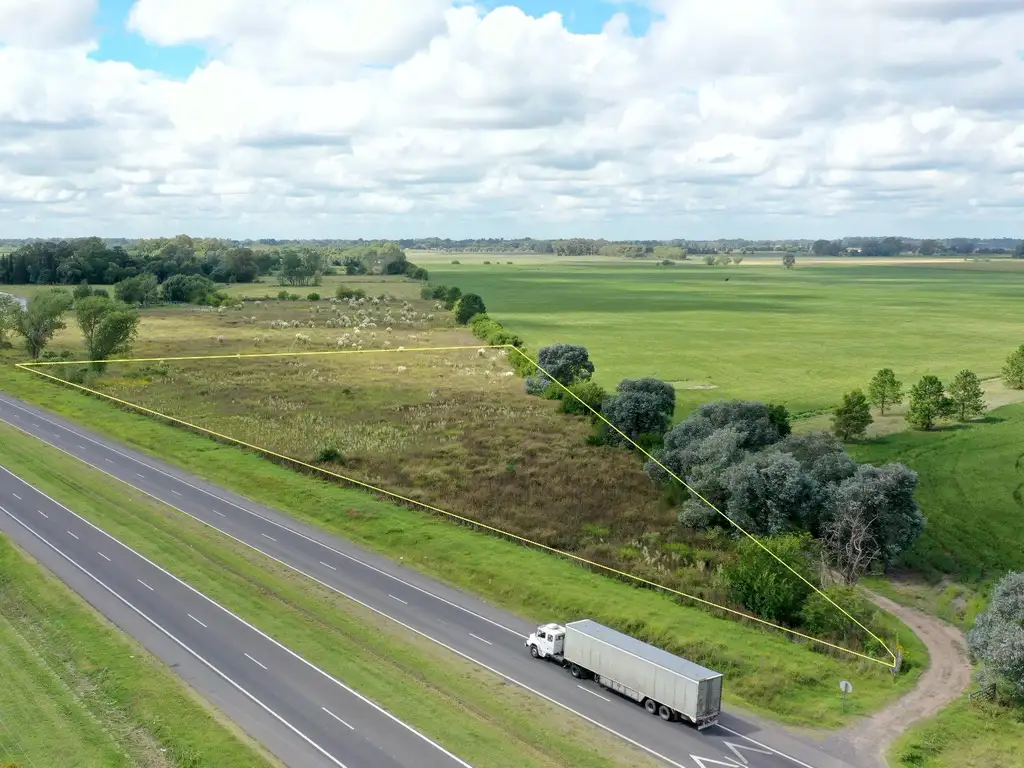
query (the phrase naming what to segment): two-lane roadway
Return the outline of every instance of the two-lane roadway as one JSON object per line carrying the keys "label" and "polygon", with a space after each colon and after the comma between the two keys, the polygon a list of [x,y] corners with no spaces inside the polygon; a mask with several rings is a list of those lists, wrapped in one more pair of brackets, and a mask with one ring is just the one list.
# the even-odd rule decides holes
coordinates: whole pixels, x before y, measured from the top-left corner
{"label": "two-lane roadway", "polygon": [[[720,725],[698,732],[687,724],[664,722],[635,705],[588,682],[580,682],[550,663],[533,660],[524,647],[525,638],[536,625],[286,515],[211,484],[180,469],[8,396],[0,396],[0,419],[20,429],[308,577],[563,708],[566,717],[579,717],[625,740],[675,768],[707,768],[725,766],[740,768],[852,768],[849,764],[803,741],[725,713]],[[563,617],[539,617],[541,623]]]}

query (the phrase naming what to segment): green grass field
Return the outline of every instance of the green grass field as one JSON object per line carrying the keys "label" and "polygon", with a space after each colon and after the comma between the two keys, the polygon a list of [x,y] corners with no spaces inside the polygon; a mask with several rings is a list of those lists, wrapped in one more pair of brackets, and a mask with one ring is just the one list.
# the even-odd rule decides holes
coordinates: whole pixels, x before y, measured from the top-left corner
{"label": "green grass field", "polygon": [[[249,768],[281,765],[263,754],[242,734],[198,700],[170,670],[115,628],[4,536],[0,534],[0,765],[76,768],[172,768]],[[8,432],[3,432],[3,447],[8,450]]]}
{"label": "green grass field", "polygon": [[[561,711],[426,640],[411,637],[398,626],[166,506],[152,500],[11,427],[0,427],[0,463],[317,665],[334,675],[476,766],[499,768],[514,764],[523,768],[653,766],[651,759],[604,732],[592,732],[583,722],[562,716]],[[220,765],[204,754],[202,765]]]}
{"label": "green grass field", "polygon": [[985,702],[969,703],[965,696],[934,717],[908,730],[889,750],[889,764],[899,768],[986,768],[990,766],[1002,768],[1021,768],[1024,764],[1024,719],[1020,710]]}
{"label": "green grass field", "polygon": [[1005,571],[1024,569],[1024,496],[1024,405],[1012,405],[994,410],[985,421],[931,432],[905,432],[849,447],[856,460],[874,463],[900,461],[919,473],[918,501],[929,522],[919,540],[907,556],[907,566],[925,575],[953,574],[967,581],[982,581],[1000,577]]}
{"label": "green grass field", "polygon": [[711,267],[692,261],[672,267],[585,257],[574,260],[547,256],[411,253],[410,260],[428,267],[433,283],[455,285],[483,296],[489,313],[520,335],[534,348],[554,342],[581,343],[589,349],[599,382],[611,388],[621,379],[653,375],[677,383],[681,415],[700,402],[722,398],[752,398],[785,403],[795,415],[831,408],[847,390],[864,387],[877,369],[890,366],[907,382],[929,372],[946,378],[967,367],[984,377],[998,374],[1006,355],[1023,341],[1015,312],[1024,278],[1024,262],[895,261],[810,263],[799,258],[795,270],[785,271],[775,259],[747,259],[740,265]]}
{"label": "green grass field", "polygon": [[[569,620],[590,616],[725,672],[732,682],[726,691],[729,704],[758,711],[790,723],[833,729],[889,702],[913,685],[927,659],[927,652],[908,629],[883,618],[889,637],[897,634],[905,645],[905,673],[893,681],[886,668],[871,662],[831,658],[784,637],[713,616],[646,590],[639,590],[573,566],[568,562],[337,486],[271,464],[256,456],[118,409],[110,405],[54,386],[40,387],[33,376],[6,368],[0,370],[0,389],[63,414],[84,425],[160,457],[261,502],[268,504],[390,557],[404,556],[405,563],[536,620]],[[844,677],[855,683],[859,695],[844,714],[834,694],[835,679]],[[509,574],[525,574],[523,578],[509,579]]]}

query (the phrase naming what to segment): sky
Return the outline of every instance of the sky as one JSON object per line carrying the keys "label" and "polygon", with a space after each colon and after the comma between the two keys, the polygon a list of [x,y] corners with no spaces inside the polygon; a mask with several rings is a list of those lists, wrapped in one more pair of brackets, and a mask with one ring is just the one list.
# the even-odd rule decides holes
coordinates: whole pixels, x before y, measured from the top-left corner
{"label": "sky", "polygon": [[1019,0],[632,0],[253,0],[0,0],[0,237],[146,237],[185,234],[239,238],[604,237],[612,239],[809,238],[860,235],[1024,237],[1024,3]]}

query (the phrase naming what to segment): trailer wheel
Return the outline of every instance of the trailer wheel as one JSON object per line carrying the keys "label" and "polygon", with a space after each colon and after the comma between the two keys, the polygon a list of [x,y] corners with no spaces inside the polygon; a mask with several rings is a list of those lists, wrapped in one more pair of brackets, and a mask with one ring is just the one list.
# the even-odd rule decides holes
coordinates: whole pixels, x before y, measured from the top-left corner
{"label": "trailer wheel", "polygon": [[657,713],[658,705],[653,699],[648,698],[644,702],[644,706],[647,712],[653,715]]}
{"label": "trailer wheel", "polygon": [[573,677],[580,679],[584,678],[584,673],[582,669],[575,664],[571,664],[570,671]]}
{"label": "trailer wheel", "polygon": [[660,705],[658,709],[658,714],[660,718],[666,721],[671,721],[675,719],[673,711],[665,705]]}
{"label": "trailer wheel", "polygon": [[540,654],[538,649],[536,645],[531,645],[530,648],[531,656],[536,659],[540,658]]}

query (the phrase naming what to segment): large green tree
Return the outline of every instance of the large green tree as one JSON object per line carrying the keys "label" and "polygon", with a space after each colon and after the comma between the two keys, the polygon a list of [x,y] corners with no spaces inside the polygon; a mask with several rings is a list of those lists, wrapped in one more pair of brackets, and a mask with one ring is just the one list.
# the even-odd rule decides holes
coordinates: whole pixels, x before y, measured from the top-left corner
{"label": "large green tree", "polygon": [[856,389],[843,396],[843,401],[833,412],[832,424],[834,434],[841,440],[845,441],[863,436],[867,428],[873,421],[868,400],[861,390]]}
{"label": "large green tree", "polygon": [[26,350],[33,360],[38,359],[42,351],[57,331],[66,327],[62,317],[70,310],[73,301],[71,295],[62,289],[50,289],[38,293],[19,314],[17,331],[24,337]]}
{"label": "large green tree", "polygon": [[456,321],[462,325],[466,325],[475,315],[486,313],[486,308],[482,299],[479,295],[470,293],[462,296],[456,302],[453,309]]}
{"label": "large green tree", "polygon": [[785,252],[782,257],[782,262],[783,266],[787,269],[792,269],[796,262],[796,256],[791,252]]}
{"label": "large green tree", "polygon": [[978,616],[973,627],[968,633],[966,639],[970,655],[983,663],[987,669],[1011,685],[1017,697],[1024,699],[1024,572],[1010,572],[996,585],[987,609]]}
{"label": "large green tree", "polygon": [[984,413],[985,409],[984,392],[980,380],[974,372],[965,369],[959,372],[949,386],[949,398],[951,402],[951,407],[961,423]]}
{"label": "large green tree", "polygon": [[84,336],[89,360],[94,361],[95,368],[102,368],[102,361],[112,356],[127,354],[137,334],[139,315],[135,309],[121,302],[117,302],[101,296],[91,296],[77,302],[75,308],[76,320]]}
{"label": "large green tree", "polygon": [[0,293],[0,349],[4,348],[7,343],[7,334],[14,331],[18,328],[20,313],[21,315],[21,304],[15,297],[5,294]]}
{"label": "large green tree", "polygon": [[932,428],[938,420],[952,415],[951,403],[945,392],[944,386],[939,378],[933,375],[926,375],[910,389],[908,408],[906,417],[907,422],[917,429],[927,430]]}
{"label": "large green tree", "polygon": [[887,407],[901,404],[903,399],[902,384],[896,377],[894,371],[889,368],[883,368],[877,372],[870,382],[868,396],[871,403],[879,408],[880,413],[884,415]]}
{"label": "large green tree", "polygon": [[1024,389],[1024,345],[1021,345],[1019,348],[1009,355],[1002,370],[1002,378],[1005,385],[1013,389]]}

